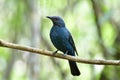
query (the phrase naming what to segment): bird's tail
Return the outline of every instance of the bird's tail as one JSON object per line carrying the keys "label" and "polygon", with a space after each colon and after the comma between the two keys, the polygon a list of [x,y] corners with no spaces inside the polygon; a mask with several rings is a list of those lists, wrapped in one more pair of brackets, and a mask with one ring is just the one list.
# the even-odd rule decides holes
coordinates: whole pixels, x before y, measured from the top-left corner
{"label": "bird's tail", "polygon": [[75,61],[70,61],[69,59],[68,63],[69,62],[71,73],[73,76],[79,76],[80,74],[80,72]]}

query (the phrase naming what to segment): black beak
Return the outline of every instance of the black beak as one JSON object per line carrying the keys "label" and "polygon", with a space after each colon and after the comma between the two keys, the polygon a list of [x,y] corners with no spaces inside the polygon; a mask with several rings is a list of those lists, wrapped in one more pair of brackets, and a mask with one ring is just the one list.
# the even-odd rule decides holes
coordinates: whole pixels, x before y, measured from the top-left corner
{"label": "black beak", "polygon": [[52,17],[48,16],[47,17],[47,18],[52,19]]}

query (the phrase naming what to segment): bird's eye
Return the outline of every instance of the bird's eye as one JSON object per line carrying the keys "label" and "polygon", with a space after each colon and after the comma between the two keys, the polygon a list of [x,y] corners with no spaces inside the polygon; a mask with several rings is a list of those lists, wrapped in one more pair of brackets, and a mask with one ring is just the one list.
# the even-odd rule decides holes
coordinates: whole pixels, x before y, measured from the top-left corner
{"label": "bird's eye", "polygon": [[59,20],[57,19],[59,18],[54,18],[55,21]]}

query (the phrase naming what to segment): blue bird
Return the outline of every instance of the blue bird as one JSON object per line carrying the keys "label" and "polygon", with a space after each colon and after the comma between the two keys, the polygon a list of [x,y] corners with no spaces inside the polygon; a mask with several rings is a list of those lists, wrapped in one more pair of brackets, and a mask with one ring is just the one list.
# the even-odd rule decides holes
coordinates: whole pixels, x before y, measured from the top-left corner
{"label": "blue bird", "polygon": [[[63,19],[57,16],[47,16],[47,18],[49,18],[53,23],[53,25],[50,32],[50,38],[53,44],[57,49],[55,52],[56,53],[60,50],[61,51],[65,54],[72,55],[70,56],[75,56],[75,51],[77,55],[78,55],[74,42],[72,37],[70,33],[66,27],[64,22]],[[71,74],[74,76],[79,76],[80,74],[80,72],[75,61],[68,60],[70,66]]]}

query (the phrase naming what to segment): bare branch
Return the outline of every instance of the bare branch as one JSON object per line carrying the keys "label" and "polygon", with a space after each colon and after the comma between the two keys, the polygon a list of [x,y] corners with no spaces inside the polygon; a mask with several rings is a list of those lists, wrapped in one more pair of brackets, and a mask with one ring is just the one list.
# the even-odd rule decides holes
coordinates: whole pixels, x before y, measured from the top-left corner
{"label": "bare branch", "polygon": [[51,51],[49,51],[42,49],[44,50],[40,49],[34,48],[26,46],[24,46],[16,44],[11,43],[1,40],[0,41],[0,47],[5,47],[19,50],[31,52],[39,54],[44,55],[55,57],[68,60],[72,60],[80,63],[92,64],[99,65],[119,65],[120,67],[120,60],[95,60],[83,59],[76,57],[62,54],[58,53],[54,55],[53,55]]}

